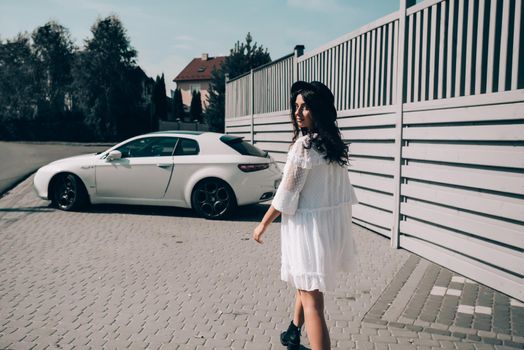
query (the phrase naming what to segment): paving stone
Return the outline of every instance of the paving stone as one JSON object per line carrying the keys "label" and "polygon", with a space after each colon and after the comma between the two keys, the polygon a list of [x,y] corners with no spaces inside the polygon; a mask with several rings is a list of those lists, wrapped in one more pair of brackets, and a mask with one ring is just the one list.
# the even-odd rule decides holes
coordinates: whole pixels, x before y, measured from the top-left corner
{"label": "paving stone", "polygon": [[370,338],[371,342],[376,343],[395,343],[397,342],[397,338],[392,336],[384,335],[382,336],[370,336]]}
{"label": "paving stone", "polygon": [[[64,212],[55,210],[24,212],[22,217],[6,226],[5,216],[18,215],[16,208],[47,207],[47,203],[34,195],[29,178],[0,201],[0,348],[24,348],[33,343],[33,349],[73,349],[211,349],[277,349],[281,347],[279,337],[292,315],[294,291],[279,279],[280,243],[278,222],[269,227],[265,246],[241,238],[249,238],[255,224],[263,215],[267,206],[252,206],[240,213],[241,220],[208,221],[198,218],[190,211],[172,208],[93,206],[82,212]],[[481,342],[484,338],[469,333],[465,339],[450,332],[439,334],[429,326],[448,328],[452,319],[469,327],[474,323],[510,331],[520,323],[510,323],[509,300],[481,285],[464,283],[463,288],[452,279],[455,274],[430,262],[413,296],[401,296],[399,292],[421,259],[405,250],[393,250],[386,239],[357,225],[353,226],[359,253],[359,271],[340,280],[337,291],[325,295],[326,314],[334,345],[340,348],[375,349],[415,349],[446,348],[471,349],[471,341]],[[473,299],[472,306],[493,306],[492,318],[453,318],[458,304]],[[409,302],[397,320],[388,321],[381,319],[396,297],[408,297]],[[429,296],[434,285],[450,290],[462,290],[461,295]],[[510,332],[504,338],[495,333],[496,347],[519,344]],[[309,344],[304,330],[304,345]],[[477,299],[485,304],[474,304]]]}

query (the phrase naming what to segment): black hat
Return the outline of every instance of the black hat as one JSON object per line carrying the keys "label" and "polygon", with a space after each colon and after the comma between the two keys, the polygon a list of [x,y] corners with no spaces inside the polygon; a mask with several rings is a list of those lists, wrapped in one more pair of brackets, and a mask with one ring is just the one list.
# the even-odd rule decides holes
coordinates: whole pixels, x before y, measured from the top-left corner
{"label": "black hat", "polygon": [[291,87],[291,94],[295,93],[302,90],[310,90],[318,93],[327,104],[332,105],[334,104],[334,97],[331,91],[327,86],[322,83],[318,81],[313,81],[310,83],[303,81],[296,81]]}

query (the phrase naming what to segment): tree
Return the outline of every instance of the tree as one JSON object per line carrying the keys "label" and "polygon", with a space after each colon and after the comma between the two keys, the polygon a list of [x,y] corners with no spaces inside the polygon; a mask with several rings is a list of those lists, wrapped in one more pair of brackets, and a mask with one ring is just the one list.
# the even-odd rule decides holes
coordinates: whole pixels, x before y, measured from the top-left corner
{"label": "tree", "polygon": [[54,21],[51,21],[37,28],[32,32],[32,47],[35,57],[36,83],[38,87],[37,104],[37,113],[34,124],[26,126],[38,130],[38,135],[34,135],[39,139],[75,139],[84,132],[82,116],[71,113],[71,100],[72,68],[75,48],[69,32],[66,28]]}
{"label": "tree", "polygon": [[177,119],[184,120],[184,114],[185,114],[181,92],[179,88],[177,88],[174,93],[173,98],[173,111],[175,120]]}
{"label": "tree", "polygon": [[213,131],[224,132],[225,106],[225,74],[228,74],[230,79],[247,72],[261,65],[271,62],[270,54],[262,46],[258,46],[256,42],[252,45],[252,36],[248,32],[245,43],[237,42],[231,50],[229,55],[219,69],[213,69],[209,92],[209,104],[205,114],[205,119]]}
{"label": "tree", "polygon": [[202,106],[201,95],[199,91],[197,91],[193,90],[192,94],[192,98],[190,106],[190,114],[193,121],[196,120],[199,122],[202,122]]}
{"label": "tree", "polygon": [[129,136],[138,133],[143,126],[142,88],[135,78],[131,84],[128,79],[135,74],[137,52],[131,46],[124,27],[118,17],[110,16],[103,19],[98,19],[91,29],[93,38],[86,40],[85,49],[77,55],[74,69],[75,87],[74,104],[86,115],[86,122],[93,130],[96,137],[101,140],[112,140]]}
{"label": "tree", "polygon": [[157,120],[166,120],[167,116],[167,100],[165,82],[164,78],[164,74],[163,73],[161,77],[157,75],[155,82],[154,89],[153,87],[152,101],[154,108],[154,118]]}
{"label": "tree", "polygon": [[42,103],[47,105],[53,115],[60,114],[66,109],[65,102],[66,96],[69,92],[72,76],[71,72],[74,55],[74,45],[67,29],[56,22],[51,21],[42,26],[35,29],[32,35],[33,43],[33,48],[35,55],[39,86],[41,90],[40,98]]}
{"label": "tree", "polygon": [[35,119],[37,108],[38,85],[36,83],[35,58],[31,51],[30,40],[28,34],[18,34],[13,40],[0,41],[0,136],[4,139],[32,139],[31,130],[24,128],[24,124]]}

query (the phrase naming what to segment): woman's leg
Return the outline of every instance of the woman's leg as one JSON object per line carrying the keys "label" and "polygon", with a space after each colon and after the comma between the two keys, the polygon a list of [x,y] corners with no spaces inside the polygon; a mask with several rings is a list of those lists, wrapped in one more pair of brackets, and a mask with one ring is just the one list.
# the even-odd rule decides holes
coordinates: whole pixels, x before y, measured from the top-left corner
{"label": "woman's leg", "polygon": [[299,290],[300,295],[305,318],[305,323],[308,337],[312,350],[326,350],[331,348],[329,334],[324,315],[324,302],[323,293],[317,290],[313,291],[307,291]]}
{"label": "woman's leg", "polygon": [[296,297],[294,311],[293,323],[299,328],[304,324],[304,311],[299,291],[297,289],[296,293]]}

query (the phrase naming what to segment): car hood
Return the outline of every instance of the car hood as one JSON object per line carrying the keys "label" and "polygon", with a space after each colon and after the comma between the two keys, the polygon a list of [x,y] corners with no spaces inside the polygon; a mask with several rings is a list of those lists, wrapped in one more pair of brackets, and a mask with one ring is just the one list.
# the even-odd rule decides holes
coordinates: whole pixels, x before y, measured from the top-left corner
{"label": "car hood", "polygon": [[85,164],[87,161],[88,163],[92,160],[94,160],[101,156],[93,153],[90,154],[81,155],[60,159],[52,162],[48,164],[48,166],[53,165],[58,165],[66,163],[69,164]]}

